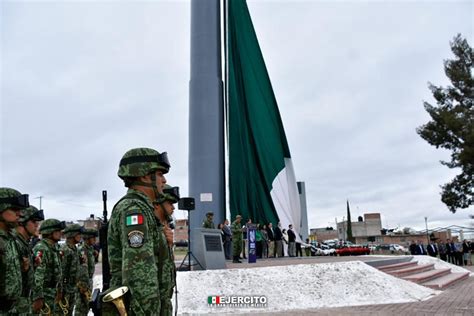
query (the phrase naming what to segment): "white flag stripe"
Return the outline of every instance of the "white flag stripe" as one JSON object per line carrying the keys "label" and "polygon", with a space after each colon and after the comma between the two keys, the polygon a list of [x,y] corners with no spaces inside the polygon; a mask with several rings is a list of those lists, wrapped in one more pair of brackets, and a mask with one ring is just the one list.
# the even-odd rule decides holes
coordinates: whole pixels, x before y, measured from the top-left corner
{"label": "white flag stripe", "polygon": [[285,168],[278,173],[272,184],[271,196],[282,227],[282,229],[288,229],[288,224],[293,224],[293,229],[296,235],[297,241],[301,241],[299,234],[301,218],[301,208],[296,179],[291,159],[289,158],[285,158]]}

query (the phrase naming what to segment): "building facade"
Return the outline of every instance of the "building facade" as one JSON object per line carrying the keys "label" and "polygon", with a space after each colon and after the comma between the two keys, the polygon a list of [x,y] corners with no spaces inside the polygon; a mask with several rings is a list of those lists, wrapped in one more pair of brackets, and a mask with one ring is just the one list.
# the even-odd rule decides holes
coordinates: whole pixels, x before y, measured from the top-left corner
{"label": "building facade", "polygon": [[[357,243],[380,242],[382,234],[381,231],[382,230],[381,217],[380,213],[366,213],[363,218],[360,216],[357,222],[351,222],[352,234],[356,242]],[[347,221],[337,223],[337,231],[338,239],[343,241],[347,240]]]}

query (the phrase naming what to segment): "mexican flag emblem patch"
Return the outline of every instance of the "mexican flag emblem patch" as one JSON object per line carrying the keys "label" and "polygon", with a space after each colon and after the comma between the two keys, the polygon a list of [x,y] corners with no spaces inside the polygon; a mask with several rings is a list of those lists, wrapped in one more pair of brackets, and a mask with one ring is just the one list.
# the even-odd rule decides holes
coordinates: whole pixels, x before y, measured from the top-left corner
{"label": "mexican flag emblem patch", "polygon": [[143,214],[135,214],[133,215],[128,215],[126,218],[126,225],[128,226],[139,225],[143,224],[144,220]]}

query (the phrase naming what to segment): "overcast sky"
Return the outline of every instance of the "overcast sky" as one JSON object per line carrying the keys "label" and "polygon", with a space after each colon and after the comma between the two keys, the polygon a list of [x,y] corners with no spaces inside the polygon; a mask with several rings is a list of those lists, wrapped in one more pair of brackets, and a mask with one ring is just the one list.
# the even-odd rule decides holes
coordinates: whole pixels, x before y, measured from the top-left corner
{"label": "overcast sky", "polygon": [[[440,200],[440,185],[446,183],[458,172],[441,165],[439,160],[449,160],[449,152],[432,147],[417,135],[415,129],[429,120],[422,101],[434,102],[426,82],[442,85],[449,84],[443,69],[443,59],[452,58],[449,43],[459,32],[473,45],[473,1],[339,1],[247,0],[249,8],[278,102],[298,179],[306,182],[309,227],[332,226],[346,214],[346,198],[350,201],[353,219],[366,212],[381,212],[383,227],[412,227],[424,230],[426,215],[429,226],[470,225],[473,208],[452,215]],[[47,1],[2,1],[0,5],[1,49],[0,186],[12,187],[30,195],[32,204],[39,206],[40,195],[46,216],[69,220],[86,219],[92,212],[99,216],[102,210],[101,191],[107,189],[109,194],[109,210],[126,191],[116,174],[120,158],[129,148],[145,146],[168,152],[173,167],[167,177],[169,184],[180,186],[184,197],[188,191],[188,90],[190,71],[190,1]],[[176,211],[177,218],[185,217],[183,211]]]}

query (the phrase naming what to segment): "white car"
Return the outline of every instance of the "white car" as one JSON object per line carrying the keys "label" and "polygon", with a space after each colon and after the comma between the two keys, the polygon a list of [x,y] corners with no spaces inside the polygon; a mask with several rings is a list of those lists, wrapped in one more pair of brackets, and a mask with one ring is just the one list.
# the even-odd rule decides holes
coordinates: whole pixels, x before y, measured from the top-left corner
{"label": "white car", "polygon": [[407,252],[407,249],[404,247],[400,245],[396,244],[391,244],[390,247],[390,251],[403,252],[403,253]]}

